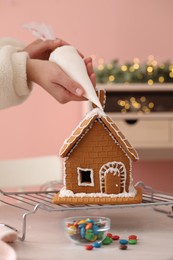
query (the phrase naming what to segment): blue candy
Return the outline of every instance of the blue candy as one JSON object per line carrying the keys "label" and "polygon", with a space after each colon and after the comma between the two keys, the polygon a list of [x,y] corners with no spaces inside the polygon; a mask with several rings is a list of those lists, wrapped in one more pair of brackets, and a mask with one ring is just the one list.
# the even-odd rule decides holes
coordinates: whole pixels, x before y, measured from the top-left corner
{"label": "blue candy", "polygon": [[93,220],[88,218],[86,221],[89,223],[93,223],[94,221]]}
{"label": "blue candy", "polygon": [[84,238],[85,238],[85,232],[86,234],[85,227],[81,227],[80,232],[81,237]]}
{"label": "blue candy", "polygon": [[99,231],[98,232],[99,228],[95,223],[93,226],[93,231],[95,235],[98,235]]}
{"label": "blue candy", "polygon": [[92,247],[99,248],[101,247],[101,243],[95,242],[92,244],[94,246]]}
{"label": "blue candy", "polygon": [[122,245],[127,245],[128,244],[128,240],[124,239],[120,239],[122,240],[119,240],[119,243]]}
{"label": "blue candy", "polygon": [[80,224],[78,227],[80,230],[81,228],[86,226],[86,224]]}

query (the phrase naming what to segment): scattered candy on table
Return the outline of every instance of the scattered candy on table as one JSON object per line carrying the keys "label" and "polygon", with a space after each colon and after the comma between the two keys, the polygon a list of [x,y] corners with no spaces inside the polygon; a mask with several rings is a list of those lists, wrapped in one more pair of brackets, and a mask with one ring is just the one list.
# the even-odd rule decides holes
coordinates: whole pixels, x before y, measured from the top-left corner
{"label": "scattered candy on table", "polygon": [[127,245],[123,244],[122,244],[118,247],[122,250],[126,250],[127,249]]}
{"label": "scattered candy on table", "polygon": [[93,246],[89,245],[85,246],[86,250],[92,250],[94,248],[100,248],[102,244],[103,245],[110,245],[113,241],[114,240],[119,240],[119,249],[122,250],[127,250],[128,248],[128,244],[131,245],[136,245],[137,243],[137,236],[135,235],[130,235],[129,234],[128,239],[120,239],[120,236],[111,234],[112,233],[107,233],[106,237],[104,238],[102,242],[98,243],[99,242],[95,242],[91,245]]}
{"label": "scattered candy on table", "polygon": [[112,243],[112,238],[108,236],[106,236],[102,242],[103,245],[108,245]]}
{"label": "scattered candy on table", "polygon": [[128,243],[132,245],[133,245],[137,244],[137,240],[133,239],[129,239],[131,240],[128,240]]}
{"label": "scattered candy on table", "polygon": [[91,245],[87,245],[85,246],[86,250],[92,250],[93,248],[93,246]]}
{"label": "scattered candy on table", "polygon": [[112,238],[112,234],[111,233],[107,233],[107,237],[108,237]]}
{"label": "scattered candy on table", "polygon": [[120,239],[122,240],[119,240],[119,243],[122,245],[127,245],[128,244],[128,240],[124,239]]}
{"label": "scattered candy on table", "polygon": [[112,238],[114,240],[119,240],[121,238],[117,235],[113,235]]}
{"label": "scattered candy on table", "polygon": [[130,240],[137,240],[137,236],[135,235],[131,235],[127,238]]}

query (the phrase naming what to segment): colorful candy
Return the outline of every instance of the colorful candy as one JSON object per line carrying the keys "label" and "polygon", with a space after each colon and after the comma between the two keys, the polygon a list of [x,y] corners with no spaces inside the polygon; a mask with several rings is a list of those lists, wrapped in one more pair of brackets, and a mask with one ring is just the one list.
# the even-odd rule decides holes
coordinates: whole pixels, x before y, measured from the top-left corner
{"label": "colorful candy", "polygon": [[122,250],[126,250],[127,249],[127,245],[122,245],[122,244],[118,247]]}
{"label": "colorful candy", "polygon": [[131,240],[128,240],[128,243],[132,245],[133,245],[137,244],[137,240],[133,239],[129,239]]}
{"label": "colorful candy", "polygon": [[112,235],[112,240],[119,240],[121,238],[117,235]]}
{"label": "colorful candy", "polygon": [[107,233],[107,235],[108,237],[112,238],[112,234],[111,233]]}
{"label": "colorful candy", "polygon": [[86,250],[92,250],[93,248],[93,246],[91,245],[87,245],[85,246]]}
{"label": "colorful candy", "polygon": [[67,231],[71,238],[77,242],[81,243],[96,242],[101,242],[104,238],[104,234],[107,229],[106,224],[106,222],[98,220],[99,221],[95,221],[91,219],[78,219],[80,220],[76,220],[71,223],[69,223],[66,225]]}
{"label": "colorful candy", "polygon": [[122,240],[119,240],[119,243],[122,245],[127,245],[128,244],[128,240],[124,239],[120,239]]}
{"label": "colorful candy", "polygon": [[131,235],[127,238],[130,240],[137,240],[137,236],[135,235]]}
{"label": "colorful candy", "polygon": [[99,248],[101,247],[101,243],[95,242],[92,244],[94,246],[92,247]]}
{"label": "colorful candy", "polygon": [[[122,250],[127,250],[128,248],[128,243],[129,245],[133,245],[137,244],[137,236],[135,235],[129,235],[128,240],[126,239],[119,239],[121,238],[117,235],[113,235],[112,233],[107,233],[106,237],[102,240],[104,241],[97,243],[99,242],[94,242],[92,245],[92,249],[95,248],[100,248],[102,244],[103,245],[109,245],[111,244],[113,240],[119,240],[119,249]],[[92,250],[87,248],[86,248],[88,250]]]}
{"label": "colorful candy", "polygon": [[102,242],[103,245],[108,245],[112,243],[112,238],[111,238],[108,236],[106,236]]}

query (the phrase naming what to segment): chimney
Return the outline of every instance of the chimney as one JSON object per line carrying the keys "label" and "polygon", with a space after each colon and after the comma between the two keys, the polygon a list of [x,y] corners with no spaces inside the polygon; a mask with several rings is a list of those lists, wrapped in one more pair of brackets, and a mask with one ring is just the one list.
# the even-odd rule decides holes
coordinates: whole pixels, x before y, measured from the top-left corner
{"label": "chimney", "polygon": [[[96,93],[103,108],[103,110],[104,110],[106,102],[106,91],[103,89],[98,89],[100,90],[96,89]],[[94,108],[98,107],[93,103],[92,102],[92,107]]]}

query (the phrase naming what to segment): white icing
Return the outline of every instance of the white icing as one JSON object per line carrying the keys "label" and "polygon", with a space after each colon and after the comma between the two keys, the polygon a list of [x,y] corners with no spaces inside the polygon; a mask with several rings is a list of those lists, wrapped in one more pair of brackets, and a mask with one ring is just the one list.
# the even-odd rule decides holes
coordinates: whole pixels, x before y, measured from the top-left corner
{"label": "white icing", "polygon": [[92,102],[101,109],[102,109],[102,107],[96,93],[92,83],[88,75],[85,63],[77,51],[74,47],[69,45],[64,45],[66,46],[59,47],[54,50],[51,54],[49,60],[54,62],[60,66],[63,70],[66,73],[73,79],[81,85],[85,91],[85,92],[84,96]]}
{"label": "white icing", "polygon": [[[78,177],[78,186],[94,186],[94,174],[93,169],[83,168],[78,167],[77,169]],[[90,176],[91,180],[90,184],[89,182],[81,182],[81,171],[90,171]]]}
{"label": "white icing", "polygon": [[122,189],[123,187],[123,192],[125,192],[126,176],[127,175],[125,166],[122,162],[118,162],[114,161],[113,162],[109,162],[103,165],[100,170],[99,172],[100,180],[101,193],[103,193],[104,187],[105,176],[108,172],[112,172],[114,175],[118,174],[116,175],[120,176],[120,181]]}
{"label": "white icing", "polygon": [[70,190],[66,190],[66,188],[64,187],[60,190],[59,195],[59,197],[98,197],[102,198],[100,197],[118,198],[122,198],[135,197],[136,193],[136,190],[135,189],[128,192],[124,192],[117,194],[113,194],[97,193],[72,193],[74,192]]}

